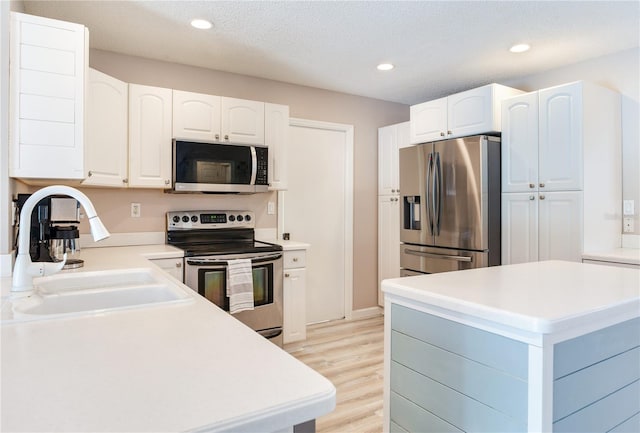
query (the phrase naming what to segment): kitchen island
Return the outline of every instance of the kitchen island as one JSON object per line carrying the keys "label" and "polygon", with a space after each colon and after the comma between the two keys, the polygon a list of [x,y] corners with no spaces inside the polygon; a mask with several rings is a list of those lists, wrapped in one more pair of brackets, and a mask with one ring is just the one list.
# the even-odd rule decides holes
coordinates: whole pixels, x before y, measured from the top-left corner
{"label": "kitchen island", "polygon": [[441,432],[446,431],[537,432],[640,431],[640,271],[636,270],[568,262],[548,261],[385,280],[382,285],[385,296],[385,385],[384,389],[385,431]]}
{"label": "kitchen island", "polygon": [[[3,315],[1,342],[2,347],[1,431],[24,431],[129,431],[198,431],[269,432],[292,431],[295,425],[309,426],[309,422],[335,408],[335,388],[329,381],[171,277],[167,276],[191,298],[187,301],[98,313],[74,315],[26,322],[11,319],[11,314]],[[179,250],[163,245],[138,247],[97,248],[82,251],[85,269],[68,271],[67,275],[105,270],[157,269],[147,258],[175,257]],[[2,312],[11,310],[10,279],[5,277],[2,281]]]}

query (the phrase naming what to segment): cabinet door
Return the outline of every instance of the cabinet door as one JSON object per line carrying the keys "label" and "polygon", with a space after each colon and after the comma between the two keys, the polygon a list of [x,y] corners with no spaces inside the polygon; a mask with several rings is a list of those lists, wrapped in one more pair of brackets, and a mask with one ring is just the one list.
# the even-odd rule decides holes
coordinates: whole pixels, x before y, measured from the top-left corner
{"label": "cabinet door", "polygon": [[583,198],[582,192],[552,192],[539,194],[539,260],[556,260],[581,261],[582,249],[583,218],[582,214]]}
{"label": "cabinet door", "polygon": [[399,183],[398,174],[399,170],[398,151],[398,137],[396,124],[390,126],[379,128],[378,133],[378,194],[381,195],[395,194]]}
{"label": "cabinet door", "polygon": [[11,16],[10,71],[10,153],[9,175],[13,177],[59,179],[84,179],[84,146],[85,80],[88,64],[88,34],[84,26],[77,24],[12,12]]}
{"label": "cabinet door", "polygon": [[129,155],[129,187],[156,188],[169,188],[171,184],[172,134],[172,89],[129,84]]}
{"label": "cabinet door", "polygon": [[288,343],[306,339],[306,268],[298,268],[296,269],[284,269],[283,299],[283,342]]}
{"label": "cabinet door", "polygon": [[384,306],[384,298],[381,289],[381,281],[390,278],[395,278],[400,276],[400,220],[399,195],[391,195],[389,196],[380,196],[378,206],[378,305]]}
{"label": "cabinet door", "polygon": [[579,82],[567,85],[559,86],[539,91],[539,182],[540,190],[553,191],[582,190],[583,151],[582,140],[582,86]]}
{"label": "cabinet door", "polygon": [[128,153],[128,84],[101,72],[90,68],[87,90],[87,124],[85,154],[86,154],[85,164],[87,172],[83,185],[98,186],[121,187],[126,186]]}
{"label": "cabinet door", "polygon": [[531,193],[510,193],[502,194],[502,225],[501,230],[502,236],[501,245],[502,265],[531,262],[538,260],[538,194],[534,192]]}
{"label": "cabinet door", "polygon": [[183,258],[169,258],[165,259],[150,259],[150,261],[175,278],[179,281],[184,283],[183,266]]}
{"label": "cabinet door", "polygon": [[502,168],[502,192],[518,192],[537,191],[538,181],[538,92],[530,93],[507,99],[502,104],[502,156],[501,160]]}
{"label": "cabinet door", "polygon": [[447,137],[458,137],[490,132],[494,130],[493,117],[493,85],[485,86],[452,95],[447,98],[448,103],[447,126],[448,124]]}
{"label": "cabinet door", "polygon": [[221,98],[218,96],[173,90],[173,138],[186,139],[191,139],[203,141],[220,141]]}
{"label": "cabinet door", "polygon": [[410,109],[410,140],[411,144],[416,144],[443,139],[446,137],[447,125],[447,97],[411,106]]}
{"label": "cabinet door", "polygon": [[287,190],[287,156],[286,152],[288,140],[289,122],[289,106],[267,103],[265,103],[265,145],[268,146],[269,164],[268,168],[269,186],[270,190]]}
{"label": "cabinet door", "polygon": [[265,112],[265,107],[264,102],[222,97],[222,140],[234,143],[251,144],[265,144],[264,130],[265,120],[264,116]]}

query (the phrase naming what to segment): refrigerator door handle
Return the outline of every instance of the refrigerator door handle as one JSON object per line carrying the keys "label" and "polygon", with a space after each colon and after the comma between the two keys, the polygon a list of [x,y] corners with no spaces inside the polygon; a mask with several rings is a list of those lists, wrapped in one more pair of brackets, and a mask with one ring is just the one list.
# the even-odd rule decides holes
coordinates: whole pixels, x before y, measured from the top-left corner
{"label": "refrigerator door handle", "polygon": [[442,211],[442,173],[441,166],[440,153],[436,152],[435,168],[434,173],[434,226],[435,235],[439,237],[440,231],[440,223]]}
{"label": "refrigerator door handle", "polygon": [[406,254],[419,256],[424,257],[439,259],[449,260],[461,262],[465,262],[469,263],[472,262],[472,257],[462,256],[458,256],[439,254],[424,252],[418,250],[414,250],[406,248],[404,251]]}
{"label": "refrigerator door handle", "polygon": [[433,198],[432,196],[433,190],[432,182],[433,164],[433,151],[428,154],[427,170],[425,182],[426,184],[425,188],[426,196],[426,207],[427,221],[429,228],[430,235],[433,236],[434,232],[434,228],[433,213],[431,207],[432,202]]}

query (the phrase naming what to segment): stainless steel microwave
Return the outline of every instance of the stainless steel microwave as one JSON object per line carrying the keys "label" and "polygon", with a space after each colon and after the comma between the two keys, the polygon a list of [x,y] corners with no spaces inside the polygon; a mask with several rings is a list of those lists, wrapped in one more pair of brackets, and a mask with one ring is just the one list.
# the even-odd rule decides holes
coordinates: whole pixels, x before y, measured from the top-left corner
{"label": "stainless steel microwave", "polygon": [[237,193],[249,193],[266,192],[268,188],[268,148],[264,146],[236,144],[226,144],[189,141],[173,139],[173,192]]}

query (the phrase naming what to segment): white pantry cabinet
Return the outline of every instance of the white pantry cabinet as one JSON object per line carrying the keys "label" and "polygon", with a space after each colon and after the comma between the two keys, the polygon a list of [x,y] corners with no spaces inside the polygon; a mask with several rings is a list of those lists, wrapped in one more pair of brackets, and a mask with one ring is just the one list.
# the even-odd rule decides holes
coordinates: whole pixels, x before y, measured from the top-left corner
{"label": "white pantry cabinet", "polygon": [[580,261],[583,250],[594,251],[619,247],[621,240],[621,220],[615,217],[621,213],[621,134],[620,95],[610,90],[587,82],[575,82],[509,98],[503,102],[502,167],[502,265],[540,260],[561,260]]}
{"label": "white pantry cabinet", "polygon": [[286,152],[289,134],[289,106],[269,103],[265,103],[265,144],[268,148],[269,162],[269,190],[286,190],[288,181],[287,170],[287,156]]}
{"label": "white pantry cabinet", "polygon": [[399,150],[404,147],[410,146],[409,139],[409,122],[401,123],[379,128],[378,133],[378,261],[378,303],[381,307],[384,303],[380,282],[388,278],[395,278],[400,276],[400,211],[399,166]]}
{"label": "white pantry cabinet", "polygon": [[217,96],[183,91],[177,90],[173,90],[173,138],[182,139],[189,139],[213,142],[220,141],[221,127],[221,97]]}
{"label": "white pantry cabinet", "polygon": [[447,97],[411,106],[410,111],[410,143],[414,144],[486,133],[501,132],[501,100],[522,93],[522,91],[494,83],[488,85],[451,95]]}
{"label": "white pantry cabinet", "polygon": [[172,89],[153,87],[129,83],[129,186],[147,188],[167,188],[171,187],[172,141]]}
{"label": "white pantry cabinet", "polygon": [[283,281],[283,343],[289,343],[306,339],[306,253],[305,249],[284,251],[284,262],[283,266],[284,270]]}
{"label": "white pantry cabinet", "polygon": [[86,177],[82,184],[89,186],[123,187],[127,185],[128,160],[128,84],[115,78],[89,67],[87,90],[87,126],[85,146],[85,163]]}
{"label": "white pantry cabinet", "polygon": [[49,179],[84,179],[84,148],[85,76],[88,65],[88,30],[82,25],[46,18],[11,12],[10,71],[10,156],[9,173],[11,177]]}
{"label": "white pantry cabinet", "polygon": [[264,144],[265,140],[265,106],[264,102],[255,101],[233,98],[223,97],[221,103],[221,109],[222,115],[221,122],[222,138],[224,142],[240,143],[247,144]]}

